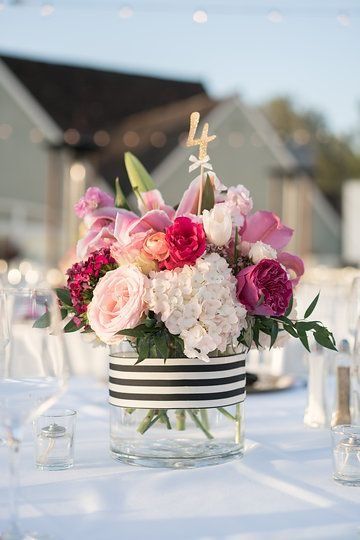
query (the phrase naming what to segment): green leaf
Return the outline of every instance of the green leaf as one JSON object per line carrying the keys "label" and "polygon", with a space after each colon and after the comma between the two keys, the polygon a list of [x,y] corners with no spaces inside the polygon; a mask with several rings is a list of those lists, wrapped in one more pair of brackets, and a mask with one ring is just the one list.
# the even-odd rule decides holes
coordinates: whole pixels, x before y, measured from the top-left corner
{"label": "green leaf", "polygon": [[162,357],[165,361],[169,356],[169,350],[167,341],[165,336],[164,333],[160,333],[154,335],[155,344],[157,352],[157,353],[161,359]]}
{"label": "green leaf", "polygon": [[138,337],[137,342],[138,359],[137,363],[141,362],[142,361],[150,356],[150,336],[148,336]]}
{"label": "green leaf", "polygon": [[320,294],[320,291],[308,307],[305,312],[304,317],[305,319],[309,317],[311,315],[315,308],[318,302]]}
{"label": "green leaf", "polygon": [[66,288],[56,288],[55,291],[58,298],[62,304],[69,307],[73,307],[72,300],[71,301],[70,291]]}
{"label": "green leaf", "polygon": [[125,152],[125,165],[129,179],[135,194],[138,198],[140,193],[146,192],[157,188],[154,182],[148,172],[139,160],[130,152]]}
{"label": "green leaf", "polygon": [[207,175],[202,195],[201,208],[201,213],[205,210],[209,210],[209,211],[214,207],[215,201],[214,189],[210,179],[209,175]]}
{"label": "green leaf", "polygon": [[297,329],[298,333],[298,336],[301,342],[308,352],[311,352],[310,349],[308,340],[306,332],[302,330]]}
{"label": "green leaf", "polygon": [[307,331],[316,329],[318,327],[318,323],[315,321],[300,321],[295,324],[296,329],[298,330],[307,332]]}
{"label": "green leaf", "polygon": [[336,344],[335,346],[335,341],[332,334],[330,333],[329,333],[325,328],[326,332],[324,332],[320,330],[315,331],[314,333],[314,337],[317,342],[318,343],[324,347],[331,350],[337,351]]}
{"label": "green leaf", "polygon": [[83,322],[79,325],[76,324],[72,318],[66,325],[65,324],[64,331],[65,333],[69,333],[74,332],[78,330],[84,326],[84,324]]}
{"label": "green leaf", "polygon": [[64,307],[61,307],[60,312],[62,320],[63,320],[67,317],[68,313],[68,309]]}
{"label": "green leaf", "polygon": [[283,326],[285,331],[289,333],[289,334],[295,338],[297,338],[299,337],[296,331],[292,325],[284,324]]}
{"label": "green leaf", "polygon": [[33,328],[45,328],[49,327],[51,322],[50,317],[50,313],[47,311],[35,321],[33,325]]}
{"label": "green leaf", "polygon": [[285,316],[288,317],[290,315],[291,311],[292,311],[294,298],[293,295],[292,295],[290,299],[289,304],[285,312]]}
{"label": "green leaf", "polygon": [[278,324],[279,323],[275,322],[274,323],[271,330],[271,336],[270,349],[272,348],[277,338],[279,330]]}
{"label": "green leaf", "polygon": [[127,202],[127,200],[120,186],[119,178],[117,177],[115,180],[115,207],[118,208],[122,208],[127,210],[131,210]]}

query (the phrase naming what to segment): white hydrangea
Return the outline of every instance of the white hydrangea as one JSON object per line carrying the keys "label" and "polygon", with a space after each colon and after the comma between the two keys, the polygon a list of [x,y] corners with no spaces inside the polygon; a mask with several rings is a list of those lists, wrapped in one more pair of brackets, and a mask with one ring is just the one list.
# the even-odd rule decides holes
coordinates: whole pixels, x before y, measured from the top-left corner
{"label": "white hydrangea", "polygon": [[252,260],[255,265],[263,259],[277,259],[277,251],[271,246],[261,241],[257,241],[251,245],[249,252],[249,256]]}
{"label": "white hydrangea", "polygon": [[172,334],[180,335],[184,342],[184,350],[187,357],[208,360],[208,354],[217,349],[222,352],[235,341],[246,324],[246,308],[236,299],[236,281],[225,259],[216,253],[211,253],[198,260],[195,266],[187,266],[177,269],[150,273],[149,285],[146,299],[149,309],[158,315]]}

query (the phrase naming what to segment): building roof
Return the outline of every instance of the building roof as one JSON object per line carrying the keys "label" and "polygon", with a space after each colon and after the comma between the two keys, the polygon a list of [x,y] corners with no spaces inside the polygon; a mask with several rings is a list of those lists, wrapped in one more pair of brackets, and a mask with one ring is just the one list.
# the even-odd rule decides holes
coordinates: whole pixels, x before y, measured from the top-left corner
{"label": "building roof", "polygon": [[200,83],[182,81],[83,67],[65,65],[12,57],[0,55],[1,59],[63,131],[76,130],[79,135],[76,147],[94,147],[94,136],[96,132],[113,130],[129,116],[185,99],[204,92],[204,87]]}

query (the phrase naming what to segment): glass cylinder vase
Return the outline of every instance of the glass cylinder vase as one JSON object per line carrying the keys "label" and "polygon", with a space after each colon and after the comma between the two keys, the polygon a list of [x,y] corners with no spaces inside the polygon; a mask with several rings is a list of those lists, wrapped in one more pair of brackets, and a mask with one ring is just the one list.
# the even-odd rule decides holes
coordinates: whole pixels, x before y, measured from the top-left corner
{"label": "glass cylinder vase", "polygon": [[206,363],[198,359],[178,358],[161,359],[150,358],[136,364],[136,355],[113,347],[110,354],[109,399],[110,405],[110,444],[111,454],[114,458],[127,463],[152,467],[188,468],[216,464],[242,456],[244,447],[244,408],[246,373],[245,375],[245,354],[239,354],[212,358]]}

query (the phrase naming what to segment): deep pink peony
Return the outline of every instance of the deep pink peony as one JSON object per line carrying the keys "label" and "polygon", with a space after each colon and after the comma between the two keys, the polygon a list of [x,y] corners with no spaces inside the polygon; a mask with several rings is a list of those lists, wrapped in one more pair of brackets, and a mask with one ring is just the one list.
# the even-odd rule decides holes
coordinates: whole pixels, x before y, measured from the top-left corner
{"label": "deep pink peony", "polygon": [[247,267],[240,271],[237,276],[237,296],[239,300],[246,308],[251,315],[278,316],[283,316],[289,304],[292,293],[292,285],[284,268],[275,260],[263,259],[258,264]]}
{"label": "deep pink peony", "polygon": [[206,239],[204,230],[202,224],[194,222],[189,217],[177,217],[172,225],[166,229],[166,234],[165,238],[169,249],[169,258],[162,262],[163,267],[170,270],[178,267],[182,267],[186,265],[194,265],[197,259],[205,252],[206,246]]}

